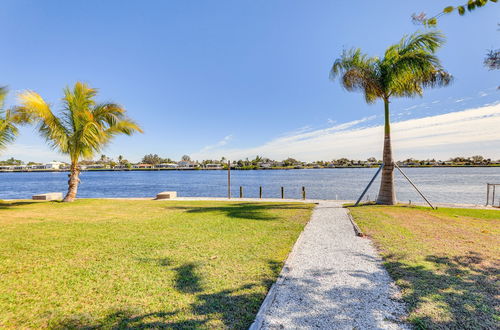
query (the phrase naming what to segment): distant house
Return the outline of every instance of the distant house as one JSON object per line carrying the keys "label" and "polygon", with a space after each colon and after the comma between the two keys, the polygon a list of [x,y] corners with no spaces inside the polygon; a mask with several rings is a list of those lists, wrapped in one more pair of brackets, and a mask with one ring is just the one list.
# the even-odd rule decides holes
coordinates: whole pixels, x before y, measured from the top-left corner
{"label": "distant house", "polygon": [[183,169],[190,169],[199,167],[199,165],[193,162],[189,161],[179,161],[178,164],[178,168]]}
{"label": "distant house", "polygon": [[173,169],[178,168],[178,164],[172,163],[161,163],[163,164],[158,164],[153,167],[158,168],[169,168]]}
{"label": "distant house", "polygon": [[15,168],[14,167],[13,165],[0,165],[0,171],[11,171]]}
{"label": "distant house", "polygon": [[271,168],[272,166],[272,164],[267,162],[265,163],[260,163],[258,164],[260,168]]}
{"label": "distant house", "polygon": [[28,169],[37,170],[41,170],[45,169],[45,164],[31,164],[33,165],[28,165]]}
{"label": "distant house", "polygon": [[207,169],[223,169],[223,166],[219,164],[206,164],[205,167]]}
{"label": "distant house", "polygon": [[136,164],[132,165],[132,168],[141,169],[149,169],[153,168],[153,165],[151,164]]}
{"label": "distant house", "polygon": [[26,165],[14,165],[13,169],[19,171],[28,169],[28,166]]}
{"label": "distant house", "polygon": [[88,165],[85,165],[86,169],[106,169],[111,167],[109,165],[101,164],[92,164]]}
{"label": "distant house", "polygon": [[43,165],[45,170],[46,169],[58,170],[65,167],[66,164],[61,162],[57,162],[53,161],[54,162],[50,162]]}

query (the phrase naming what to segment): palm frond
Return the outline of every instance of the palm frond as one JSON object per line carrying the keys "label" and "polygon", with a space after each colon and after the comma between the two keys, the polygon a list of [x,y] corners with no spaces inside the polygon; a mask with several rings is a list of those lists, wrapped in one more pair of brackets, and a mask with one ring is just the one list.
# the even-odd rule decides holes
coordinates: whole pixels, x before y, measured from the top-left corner
{"label": "palm frond", "polygon": [[435,51],[443,44],[444,38],[441,33],[433,31],[426,33],[417,33],[403,39],[397,44],[388,49],[384,58],[384,67],[386,67],[385,86],[388,95],[403,97],[422,96],[424,87],[432,87],[445,86],[451,83],[452,79],[451,75],[444,71],[439,60],[435,55]]}
{"label": "palm frond", "polygon": [[16,125],[16,120],[13,118],[10,110],[5,111],[0,111],[0,151],[5,150],[8,144],[12,143],[15,139],[18,133],[18,129]]}
{"label": "palm frond", "polygon": [[14,107],[14,109],[19,117],[26,121],[33,122],[36,124],[40,133],[51,145],[54,149],[60,149],[63,153],[68,151],[69,130],[62,124],[60,119],[54,115],[49,106],[41,96],[35,92],[31,91],[26,91],[21,93],[18,97],[21,105]]}
{"label": "palm frond", "polygon": [[105,130],[106,134],[112,136],[119,134],[131,135],[136,132],[144,133],[143,132],[143,131],[138,124],[133,121],[129,119],[122,119],[114,125],[110,126],[109,128]]}
{"label": "palm frond", "polygon": [[445,36],[441,32],[437,31],[433,31],[423,32],[418,31],[410,35],[403,37],[399,43],[389,47],[386,51],[385,57],[389,57],[394,51],[401,56],[408,53],[419,50],[430,53],[434,53],[444,44],[445,40]]}
{"label": "palm frond", "polygon": [[352,49],[348,51],[343,51],[340,58],[335,61],[330,72],[330,79],[334,80],[336,77],[341,76],[341,85],[348,91],[361,91],[365,94],[365,99],[368,103],[372,103],[383,94],[380,82],[380,75],[379,62],[378,58],[371,58],[362,53],[360,49]]}
{"label": "palm frond", "polygon": [[8,92],[8,88],[5,86],[1,86],[0,89],[0,109],[3,109],[4,107],[6,97]]}

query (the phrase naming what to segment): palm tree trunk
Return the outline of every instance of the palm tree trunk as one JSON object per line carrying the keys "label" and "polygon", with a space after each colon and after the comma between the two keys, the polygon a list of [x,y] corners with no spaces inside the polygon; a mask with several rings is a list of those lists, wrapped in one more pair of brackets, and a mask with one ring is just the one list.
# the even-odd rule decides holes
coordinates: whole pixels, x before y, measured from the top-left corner
{"label": "palm tree trunk", "polygon": [[68,191],[64,199],[63,198],[63,202],[71,202],[75,200],[77,193],[78,187],[79,181],[80,183],[79,176],[79,172],[78,163],[74,162],[71,163],[69,178],[68,183]]}
{"label": "palm tree trunk", "polygon": [[382,171],[382,176],[381,183],[377,200],[377,204],[391,205],[395,205],[397,203],[394,184],[394,164],[392,156],[390,129],[389,104],[389,98],[384,98],[385,116],[384,144],[383,157],[383,161],[384,167]]}

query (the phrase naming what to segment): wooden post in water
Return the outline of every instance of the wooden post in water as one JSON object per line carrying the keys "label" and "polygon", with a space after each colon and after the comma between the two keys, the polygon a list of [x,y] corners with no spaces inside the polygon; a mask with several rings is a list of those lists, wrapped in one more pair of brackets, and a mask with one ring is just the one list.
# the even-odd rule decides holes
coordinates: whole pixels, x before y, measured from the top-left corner
{"label": "wooden post in water", "polygon": [[260,186],[259,189],[259,198],[262,199],[262,186]]}
{"label": "wooden post in water", "polygon": [[492,200],[492,206],[496,205],[495,204],[495,193],[496,185],[493,185]]}
{"label": "wooden post in water", "polygon": [[306,198],[306,191],[304,186],[302,186],[302,199],[305,200]]}
{"label": "wooden post in water", "polygon": [[231,169],[230,160],[228,160],[228,173],[227,171],[228,178],[227,176],[228,184],[227,186],[228,190],[228,199],[232,198],[231,197],[231,175],[230,171]]}
{"label": "wooden post in water", "polygon": [[243,188],[241,185],[239,188],[239,192],[240,198],[243,198]]}
{"label": "wooden post in water", "polygon": [[284,199],[284,187],[281,187],[281,198]]}

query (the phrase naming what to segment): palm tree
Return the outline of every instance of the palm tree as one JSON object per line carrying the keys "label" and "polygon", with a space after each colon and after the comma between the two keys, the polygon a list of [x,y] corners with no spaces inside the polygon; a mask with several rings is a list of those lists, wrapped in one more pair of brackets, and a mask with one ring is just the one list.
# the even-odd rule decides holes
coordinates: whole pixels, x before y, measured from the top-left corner
{"label": "palm tree", "polygon": [[392,205],[397,202],[394,187],[394,178],[393,173],[394,167],[391,146],[389,104],[392,97],[409,97],[422,96],[424,88],[448,85],[452,79],[451,75],[444,70],[435,54],[437,50],[444,42],[444,37],[440,32],[433,31],[424,33],[419,32],[403,37],[399,43],[391,46],[386,50],[383,58],[370,57],[362,53],[361,49],[353,49],[343,52],[333,65],[330,74],[331,80],[339,76],[342,86],[348,91],[363,91],[366,103],[372,104],[378,99],[384,100],[385,120],[383,162],[382,178],[377,203]]}
{"label": "palm tree", "polygon": [[7,87],[0,87],[0,152],[6,149],[8,144],[13,142],[18,133],[17,124],[21,124],[23,120],[15,111],[7,110],[3,110],[4,105],[7,92]]}
{"label": "palm tree", "polygon": [[94,100],[98,90],[89,87],[86,83],[77,82],[72,89],[68,87],[64,89],[63,107],[59,115],[55,114],[48,103],[38,94],[32,91],[25,91],[19,95],[20,106],[15,108],[23,117],[37,125],[40,135],[48,141],[53,148],[70,157],[71,164],[68,185],[68,191],[63,201],[70,202],[74,200],[76,196],[79,182],[79,160],[83,158],[90,159],[111,141],[113,137],[119,134],[131,135],[135,132],[142,132],[140,127],[126,116],[124,108],[114,103],[98,103]]}

